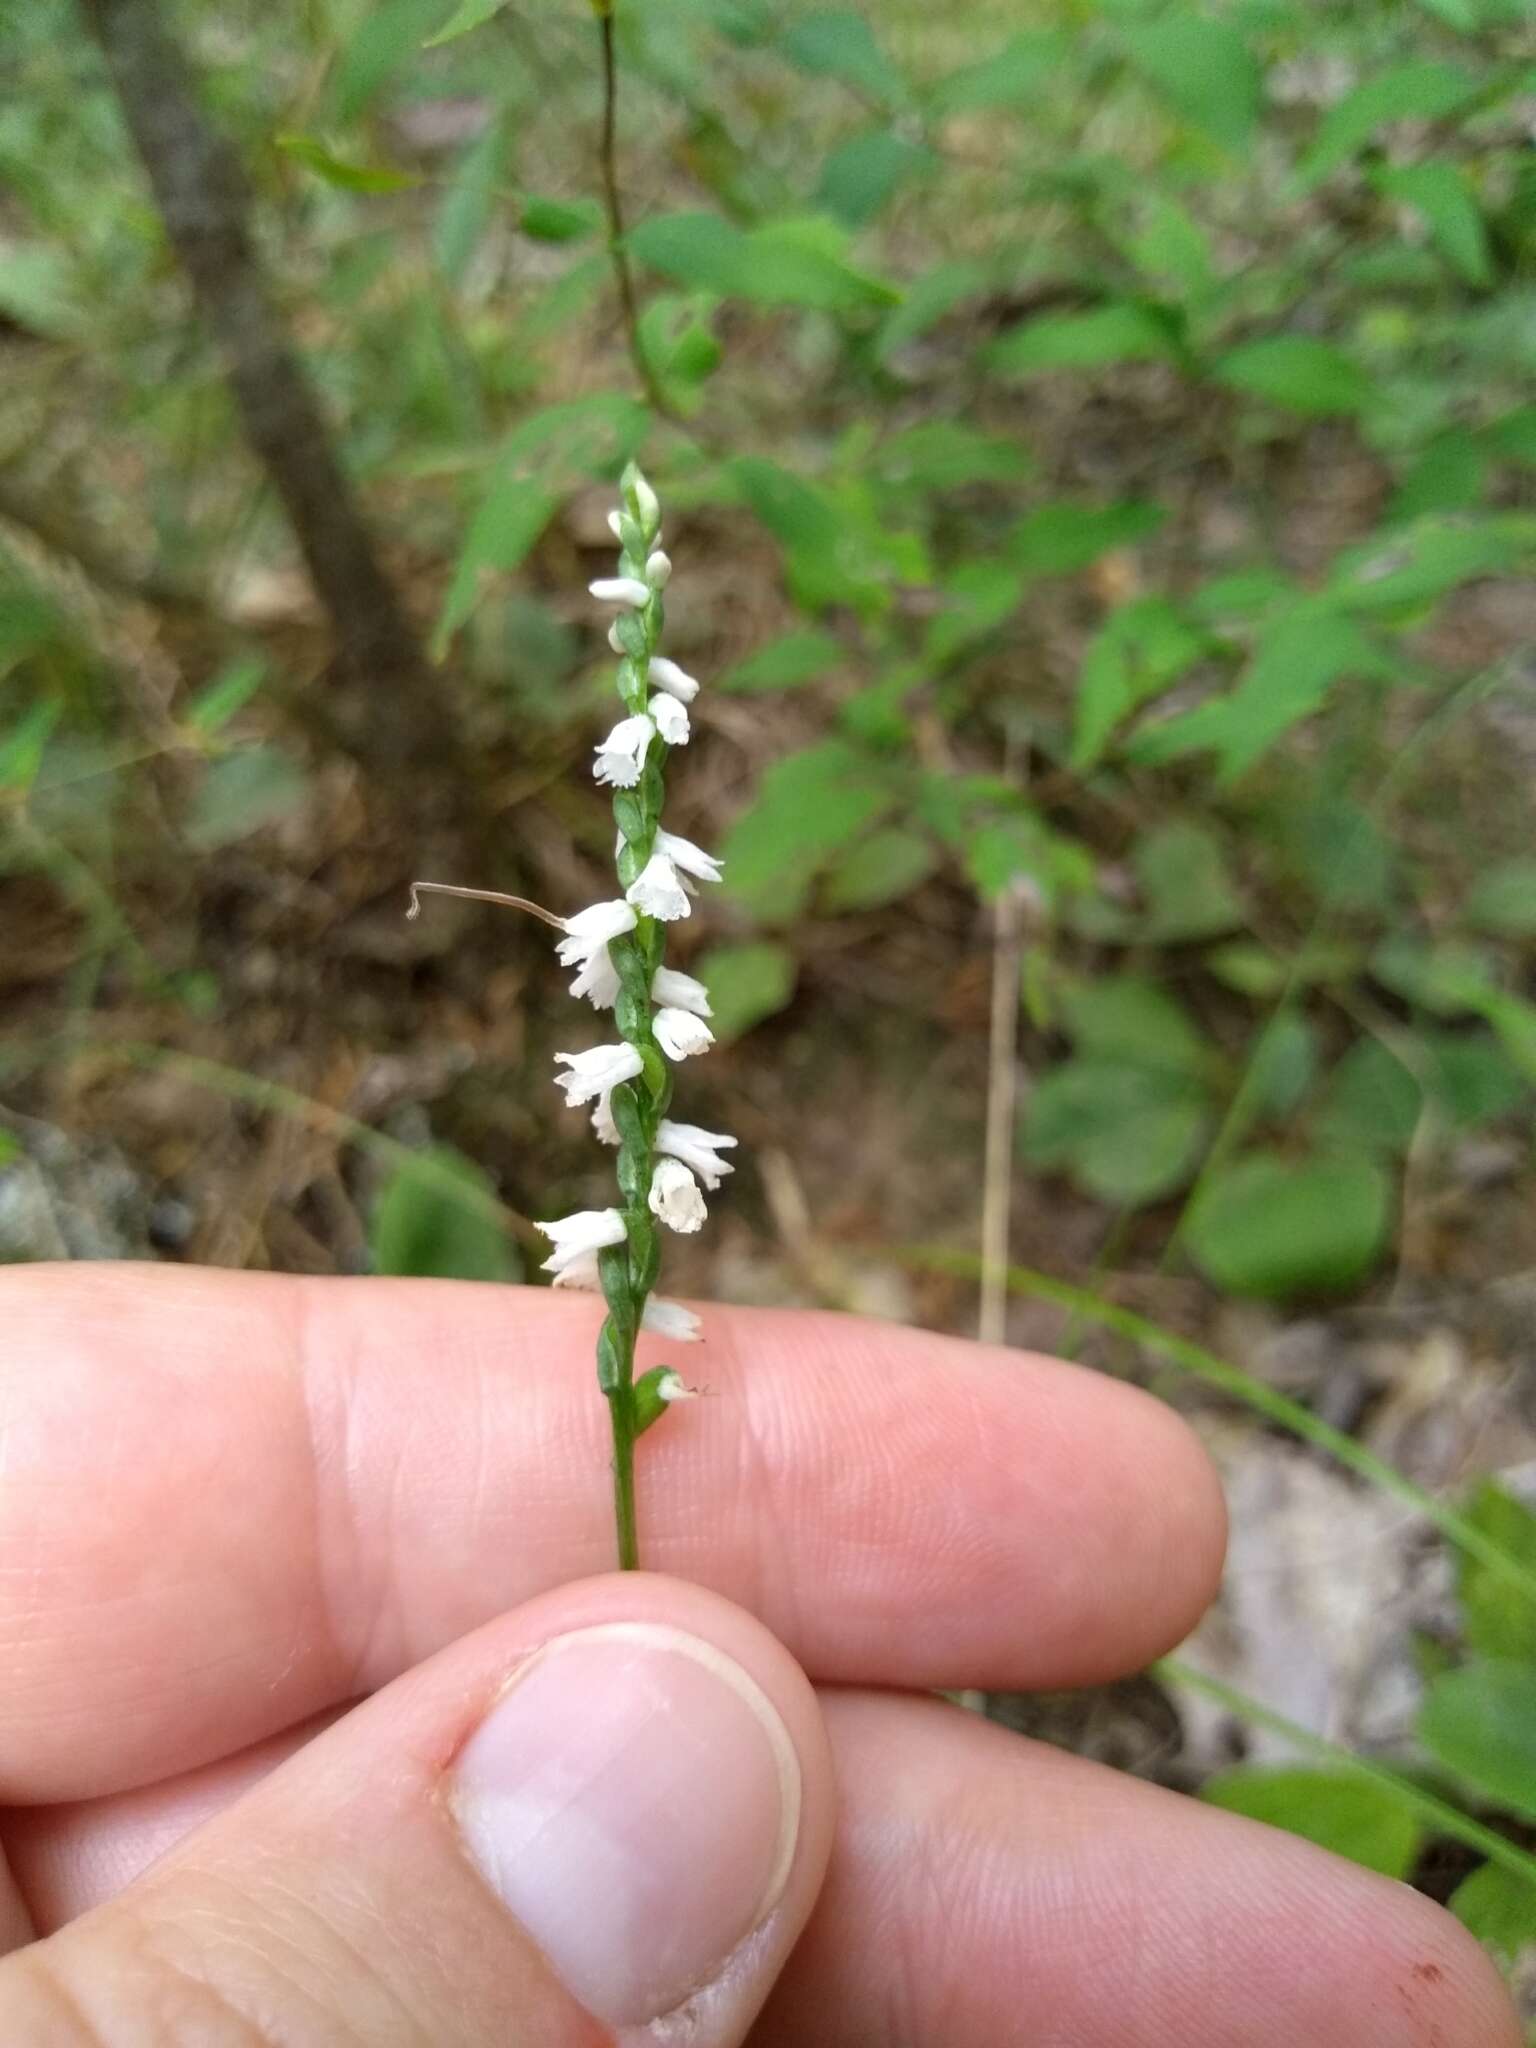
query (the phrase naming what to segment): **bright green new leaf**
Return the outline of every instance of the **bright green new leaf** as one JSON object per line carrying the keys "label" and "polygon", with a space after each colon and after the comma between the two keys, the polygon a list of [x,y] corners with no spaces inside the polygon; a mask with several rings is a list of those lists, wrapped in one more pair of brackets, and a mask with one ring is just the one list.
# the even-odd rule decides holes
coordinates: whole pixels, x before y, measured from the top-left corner
{"label": "bright green new leaf", "polygon": [[523,201],[519,224],[524,234],[537,241],[560,244],[583,239],[599,231],[603,224],[602,210],[597,201],[591,198],[569,201],[531,195]]}
{"label": "bright green new leaf", "polygon": [[1146,938],[1165,943],[1213,937],[1243,923],[1243,907],[1232,882],[1219,840],[1210,829],[1193,821],[1171,821],[1143,835],[1131,855],[1147,910],[1141,930]]}
{"label": "bright green new leaf", "polygon": [[1378,1873],[1403,1881],[1412,1873],[1423,1839],[1419,1816],[1387,1786],[1347,1772],[1305,1768],[1241,1766],[1217,1774],[1200,1788],[1200,1798],[1223,1809],[1284,1830]]}
{"label": "bright green new leaf", "polygon": [[1206,636],[1189,626],[1172,603],[1160,596],[1144,596],[1122,605],[1101,629],[1085,655],[1078,685],[1076,715],[1070,763],[1080,773],[1099,764],[1116,729],[1135,709],[1164,692],[1188,670],[1207,648]]}
{"label": "bright green new leaf", "polygon": [[941,120],[953,114],[1028,105],[1049,81],[1051,74],[1071,51],[1071,40],[1058,30],[1044,29],[1017,34],[994,55],[950,73],[933,87],[928,98],[929,111]]}
{"label": "bright green new leaf", "polygon": [[279,746],[262,744],[229,753],[210,765],[191,808],[186,829],[187,842],[198,852],[209,852],[231,845],[292,816],[307,795],[309,783],[298,763]]}
{"label": "bright green new leaf", "polygon": [[266,656],[252,652],[226,662],[206,686],[195,696],[184,715],[184,722],[191,730],[205,737],[214,735],[248,702],[266,679],[269,671]]}
{"label": "bright green new leaf", "polygon": [[930,840],[921,834],[897,827],[874,831],[837,860],[825,878],[821,894],[822,906],[834,913],[862,911],[878,908],[902,899],[935,871],[939,857]]}
{"label": "bright green new leaf", "polygon": [[1257,60],[1238,29],[1224,20],[1175,11],[1152,23],[1126,31],[1125,46],[1131,63],[1174,110],[1232,152],[1241,152],[1249,142],[1258,119],[1263,97],[1263,75]]}
{"label": "bright green new leaf", "polygon": [[1172,359],[1177,353],[1175,332],[1168,318],[1157,310],[1133,301],[1120,301],[1081,314],[1041,314],[1005,332],[984,351],[989,366],[1004,375],[1021,376],[1059,368],[1089,368],[1131,361]]}
{"label": "bright green new leaf", "polygon": [[783,51],[799,68],[811,74],[834,79],[856,92],[883,105],[898,106],[909,97],[907,83],[881,48],[866,17],[852,8],[819,10],[795,24],[784,37]]}
{"label": "bright green new leaf", "polygon": [[784,1009],[793,997],[797,972],[794,956],[785,945],[765,941],[722,946],[709,950],[691,969],[709,991],[712,1012],[711,1028],[718,1043],[731,1043],[760,1022]]}
{"label": "bright green new leaf", "polygon": [[1488,286],[1494,277],[1487,227],[1470,183],[1462,167],[1444,160],[1430,160],[1410,165],[1384,166],[1375,172],[1374,181],[1385,196],[1411,208],[1424,220],[1434,244],[1461,279],[1475,286]]}
{"label": "bright green new leaf", "polygon": [[1216,1286],[1239,1296],[1282,1299],[1347,1290],[1367,1275],[1388,1240],[1392,1205],[1392,1186],[1380,1168],[1365,1159],[1315,1159],[1296,1163],[1271,1153],[1254,1153],[1221,1170],[1204,1186],[1191,1211],[1184,1238],[1197,1265]]}
{"label": "bright green new leaf", "polygon": [[507,5],[507,0],[460,0],[458,4],[440,28],[425,40],[424,48],[434,48],[457,38],[484,24]]}
{"label": "bright green new leaf", "polygon": [[844,659],[841,643],[832,635],[814,628],[791,632],[761,648],[716,679],[715,688],[726,693],[756,694],[800,687],[826,673]]}
{"label": "bright green new leaf", "polygon": [[1475,929],[1501,936],[1520,938],[1536,934],[1536,857],[1507,861],[1482,873],[1475,881],[1467,897],[1463,913],[1464,921]]}
{"label": "bright green new leaf", "polygon": [[1217,359],[1210,370],[1214,380],[1233,389],[1299,412],[1318,415],[1359,413],[1371,403],[1373,388],[1370,377],[1339,349],[1316,338],[1300,335],[1277,335],[1242,344]]}
{"label": "bright green new leaf", "polygon": [[432,1146],[396,1168],[381,1190],[370,1217],[369,1242],[372,1271],[382,1275],[403,1275],[508,1282],[521,1278],[522,1262],[495,1212],[496,1197],[493,1185],[480,1168],[451,1146]]}
{"label": "bright green new leaf", "polygon": [[1464,106],[1479,90],[1477,82],[1462,66],[1431,60],[1408,62],[1373,74],[1327,112],[1299,171],[1303,183],[1309,185],[1321,180],[1354,155],[1384,125],[1401,120],[1426,121],[1441,120]]}
{"label": "bright green new leaf", "polygon": [[[1536,1668],[1536,1607],[1508,1578],[1469,1553],[1462,1552],[1458,1564],[1460,1605],[1467,1642],[1482,1656],[1494,1659],[1518,1659]],[[1503,1552],[1536,1571],[1536,1512],[1491,1480],[1483,1480],[1463,1511],[1469,1521]]]}
{"label": "bright green new leaf", "polygon": [[1446,1673],[1432,1684],[1419,1716],[1418,1737],[1435,1759],[1489,1801],[1527,1820],[1536,1820],[1536,1674],[1524,1661],[1489,1659]]}
{"label": "bright green new leaf", "polygon": [[288,134],[275,137],[275,146],[284,154],[313,172],[329,185],[361,193],[390,193],[412,188],[422,182],[418,176],[384,166],[352,163],[340,158],[316,138],[297,134]]}
{"label": "bright green new leaf", "polygon": [[17,723],[0,733],[0,790],[19,792],[29,789],[36,780],[42,765],[47,741],[62,713],[62,706],[52,699],[40,698],[23,712]]}
{"label": "bright green new leaf", "polygon": [[1158,530],[1165,516],[1162,506],[1134,500],[1095,505],[1058,499],[1027,514],[1003,539],[1000,551],[1004,559],[1030,577],[1074,574],[1115,549],[1126,547]]}
{"label": "bright green new leaf", "polygon": [[1489,1861],[1462,1881],[1447,1901],[1448,1907],[1474,1937],[1495,1953],[1510,1968],[1536,1946],[1536,1884],[1499,1864]]}
{"label": "bright green new leaf", "polygon": [[1536,519],[1523,514],[1495,514],[1465,518],[1428,517],[1411,526],[1347,550],[1339,557],[1329,584],[1332,592],[1355,613],[1387,613],[1420,607],[1477,578],[1529,568],[1536,556]]}

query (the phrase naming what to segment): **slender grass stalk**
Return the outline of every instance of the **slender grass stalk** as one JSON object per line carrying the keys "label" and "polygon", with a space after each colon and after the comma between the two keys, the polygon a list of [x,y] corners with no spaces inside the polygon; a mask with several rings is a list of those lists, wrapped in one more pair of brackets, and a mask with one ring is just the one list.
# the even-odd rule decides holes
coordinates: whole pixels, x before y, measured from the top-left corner
{"label": "slender grass stalk", "polygon": [[671,419],[675,416],[647,357],[640,331],[637,293],[625,241],[625,223],[617,154],[618,75],[615,42],[615,0],[592,0],[599,35],[603,99],[599,152],[599,163],[607,228],[607,244],[619,302],[627,349],[648,404],[658,415]]}

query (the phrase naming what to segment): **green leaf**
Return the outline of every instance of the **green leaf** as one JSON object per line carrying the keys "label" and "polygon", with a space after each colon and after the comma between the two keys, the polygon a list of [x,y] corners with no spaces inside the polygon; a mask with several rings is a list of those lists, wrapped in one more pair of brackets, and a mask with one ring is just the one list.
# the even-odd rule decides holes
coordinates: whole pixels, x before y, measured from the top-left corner
{"label": "green leaf", "polygon": [[275,139],[275,147],[285,155],[304,166],[330,185],[361,193],[388,193],[412,188],[422,183],[418,176],[383,166],[351,163],[337,156],[316,138],[297,134],[280,134]]}
{"label": "green leaf", "polygon": [[1536,934],[1536,858],[1522,858],[1509,861],[1484,871],[1473,884],[1463,909],[1463,919],[1474,928],[1500,936],[1519,938]]}
{"label": "green leaf", "polygon": [[714,947],[692,969],[709,991],[712,1011],[711,1028],[718,1043],[730,1043],[759,1023],[784,1009],[793,997],[797,973],[795,957],[786,946],[766,941]]}
{"label": "green leaf", "polygon": [[1250,1056],[1247,1078],[1249,1102],[1254,1115],[1266,1115],[1280,1122],[1289,1117],[1310,1089],[1317,1066],[1317,1034],[1305,1017],[1288,1010],[1273,1015],[1259,1032]]}
{"label": "green leaf", "polygon": [[1528,1663],[1509,1660],[1486,1660],[1443,1674],[1430,1688],[1419,1717],[1418,1734],[1425,1747],[1445,1767],[1484,1798],[1526,1820],[1536,1820],[1536,1680]]}
{"label": "green leaf", "polygon": [[1388,1240],[1392,1201],[1391,1183],[1377,1166],[1363,1159],[1317,1159],[1297,1163],[1263,1152],[1249,1155],[1211,1177],[1194,1203],[1186,1227],[1186,1242],[1197,1265],[1216,1286],[1237,1295],[1269,1299],[1346,1291],[1366,1276]]}
{"label": "green leaf", "polygon": [[362,115],[401,69],[416,60],[422,42],[435,25],[444,0],[383,0],[383,4],[368,8],[339,59],[329,88],[338,123],[348,125]]}
{"label": "green leaf", "polygon": [[853,268],[845,259],[846,233],[826,217],[774,221],[745,232],[715,213],[696,212],[656,216],[633,229],[627,241],[636,259],[680,283],[765,304],[792,304],[845,313],[897,301],[899,295],[888,285]]}
{"label": "green leaf", "polygon": [[1070,39],[1058,30],[1046,29],[1016,34],[993,56],[960,68],[938,81],[929,94],[929,111],[940,120],[953,114],[1029,105],[1070,51]]}
{"label": "green leaf", "polygon": [[1134,500],[1095,506],[1062,499],[1040,507],[1025,516],[1004,538],[1000,550],[1003,558],[1030,577],[1074,574],[1113,550],[1126,547],[1158,530],[1165,516],[1162,506]]}
{"label": "green leaf", "polygon": [[1492,452],[1487,439],[1465,428],[1453,427],[1440,434],[1418,451],[1394,496],[1388,516],[1392,523],[1406,523],[1424,516],[1469,511],[1479,504],[1484,494]]}
{"label": "green leaf", "polygon": [[754,804],[734,823],[721,850],[730,895],[770,923],[789,923],[804,905],[816,873],[834,854],[854,841],[897,801],[898,785],[858,747],[834,739],[775,761],[764,775]]}
{"label": "green leaf", "polygon": [[1416,1039],[1430,1066],[1428,1087],[1437,1110],[1454,1130],[1472,1130],[1493,1123],[1515,1111],[1530,1095],[1530,1073],[1516,1062],[1492,1033],[1484,1031],[1431,1030],[1420,1027]]}
{"label": "green leaf", "polygon": [[1418,1127],[1424,1095],[1418,1080],[1388,1048],[1375,1039],[1364,1039],[1349,1048],[1329,1077],[1315,1115],[1314,1129],[1320,1141],[1342,1151],[1392,1155],[1406,1153]]}
{"label": "green leaf", "polygon": [[655,215],[633,228],[626,239],[634,259],[685,285],[702,288],[727,297],[745,289],[748,239],[745,232],[717,213],[700,211]]}
{"label": "green leaf", "polygon": [[252,653],[229,660],[193,699],[184,716],[185,726],[204,736],[214,736],[255,695],[270,673],[265,655]]}
{"label": "green leaf", "polygon": [[1110,975],[1089,981],[1065,992],[1062,1001],[1065,1023],[1078,1052],[1109,1060],[1137,1062],[1160,1070],[1200,1077],[1209,1062],[1209,1045],[1182,1006],[1155,983],[1134,975]]}
{"label": "green leaf", "polygon": [[1086,652],[1078,685],[1077,708],[1070,763],[1077,772],[1086,772],[1099,763],[1117,726],[1135,709],[1164,692],[1188,670],[1207,648],[1205,636],[1189,626],[1166,597],[1146,596],[1129,601],[1112,614]]}
{"label": "green leaf", "polygon": [[271,745],[256,745],[228,754],[210,765],[190,810],[186,834],[189,845],[201,853],[226,847],[285,820],[295,812],[308,793],[308,782],[301,768],[282,748]]}
{"label": "green leaf", "polygon": [[841,643],[830,634],[816,629],[802,629],[782,635],[728,670],[717,679],[715,687],[725,693],[754,694],[800,687],[828,672],[845,658]]}
{"label": "green leaf", "polygon": [[603,224],[602,210],[595,199],[587,198],[569,202],[546,197],[530,196],[523,201],[519,222],[522,232],[535,240],[556,244],[562,244],[586,238],[599,231]]}
{"label": "green leaf", "polygon": [[854,9],[829,9],[812,13],[792,27],[783,39],[783,51],[798,68],[812,75],[834,79],[858,93],[884,105],[899,106],[909,97],[907,83],[880,47],[866,18]]}
{"label": "green leaf", "polygon": [[1448,1907],[1474,1937],[1490,1949],[1511,1969],[1536,1943],[1536,1884],[1499,1864],[1489,1861],[1462,1881],[1447,1901]]}
{"label": "green leaf", "polygon": [[558,501],[554,494],[532,481],[523,471],[504,462],[498,466],[487,491],[468,526],[432,637],[432,658],[442,661],[456,632],[472,614],[490,580],[515,568],[531,550],[556,510]]}
{"label": "green leaf", "polygon": [[931,622],[923,642],[923,660],[933,666],[943,666],[991,635],[1017,611],[1023,594],[1024,579],[1019,571],[989,560],[968,560],[947,578],[943,592],[944,607]]}
{"label": "green leaf", "polygon": [[1488,286],[1493,280],[1493,267],[1486,225],[1467,176],[1458,165],[1439,159],[1410,165],[1382,167],[1374,173],[1374,181],[1385,196],[1411,208],[1423,218],[1435,246],[1463,281],[1475,286]]}
{"label": "green leaf", "polygon": [[855,230],[875,220],[905,181],[933,168],[938,161],[929,149],[883,129],[874,129],[848,139],[827,157],[816,192],[817,204],[839,222]]}
{"label": "green leaf", "polygon": [[1359,413],[1371,402],[1373,388],[1369,377],[1339,349],[1316,338],[1299,335],[1277,335],[1242,344],[1218,358],[1210,370],[1214,379],[1233,389],[1300,412],[1317,415]]}
{"label": "green leaf", "polygon": [[1154,829],[1139,840],[1131,857],[1147,908],[1141,931],[1146,938],[1165,943],[1212,937],[1243,922],[1243,908],[1229,875],[1219,840],[1208,828],[1193,822],[1172,822]]}
{"label": "green leaf", "polygon": [[[1536,1667],[1536,1606],[1503,1574],[1467,1552],[1459,1553],[1458,1590],[1465,1636],[1472,1649],[1488,1659],[1517,1659]],[[1464,1511],[1467,1521],[1506,1554],[1528,1569],[1536,1570],[1536,1513],[1490,1479],[1482,1481]]]}
{"label": "green leaf", "polygon": [[1227,21],[1176,12],[1145,26],[1128,30],[1124,43],[1131,63],[1175,111],[1233,153],[1246,149],[1260,116],[1264,79],[1259,64],[1239,31]]}
{"label": "green leaf", "polygon": [[1316,140],[1299,168],[1303,185],[1315,184],[1353,156],[1385,124],[1401,120],[1426,121],[1440,120],[1465,105],[1479,90],[1477,81],[1460,66],[1429,60],[1406,63],[1374,74],[1330,110],[1322,121]]}
{"label": "green leaf", "polygon": [[1031,475],[1035,465],[1027,450],[1015,439],[989,433],[952,419],[927,420],[890,436],[874,451],[870,465],[890,488],[897,491],[939,491],[983,483],[1013,483]]}
{"label": "green leaf", "polygon": [[938,853],[926,836],[894,826],[871,834],[838,859],[828,872],[822,890],[822,907],[833,913],[868,910],[899,901],[930,876],[938,865]]}
{"label": "green leaf", "polygon": [[28,707],[16,723],[0,734],[0,790],[26,792],[36,780],[42,766],[47,741],[62,713],[62,706],[55,700],[43,698]]}
{"label": "green leaf", "polygon": [[372,1271],[382,1275],[406,1275],[506,1282],[521,1278],[521,1259],[494,1212],[497,1195],[488,1177],[466,1157],[450,1146],[433,1146],[398,1166],[381,1189],[370,1219],[369,1244]]}
{"label": "green leaf", "polygon": [[433,229],[433,250],[445,277],[454,285],[461,281],[473,255],[489,225],[504,172],[507,141],[506,123],[496,118],[459,154],[441,202]]}
{"label": "green leaf", "polygon": [[1022,376],[1060,368],[1087,368],[1132,361],[1171,359],[1177,354],[1173,328],[1161,312],[1135,302],[1120,301],[1077,314],[1040,314],[1004,332],[984,350],[988,366],[1003,375]]}
{"label": "green leaf", "polygon": [[1342,552],[1330,580],[1330,591],[1354,612],[1391,613],[1423,606],[1470,581],[1526,567],[1536,544],[1536,520],[1527,515],[1507,514],[1470,518],[1429,517],[1409,527]]}
{"label": "green leaf", "polygon": [[942,263],[916,277],[903,301],[881,321],[875,345],[879,361],[889,369],[899,354],[967,300],[983,295],[989,283],[988,270],[973,260]]}
{"label": "green leaf", "polygon": [[1419,1854],[1423,1834],[1418,1817],[1389,1787],[1346,1772],[1321,1769],[1242,1766],[1216,1774],[1200,1788],[1200,1798],[1225,1810],[1282,1829],[1371,1870],[1404,1882],[1410,1876]]}
{"label": "green leaf", "polygon": [[1023,1155],[1038,1166],[1064,1168],[1093,1196],[1116,1205],[1135,1206],[1159,1199],[1187,1183],[1207,1136],[1211,1121],[1209,1099],[1199,1084],[1181,1072],[1097,1057],[1074,1058],[1042,1075],[1030,1093],[1022,1133]]}
{"label": "green leaf", "polygon": [[458,4],[440,28],[426,39],[423,48],[435,48],[469,32],[488,21],[508,4],[508,0],[460,0]]}

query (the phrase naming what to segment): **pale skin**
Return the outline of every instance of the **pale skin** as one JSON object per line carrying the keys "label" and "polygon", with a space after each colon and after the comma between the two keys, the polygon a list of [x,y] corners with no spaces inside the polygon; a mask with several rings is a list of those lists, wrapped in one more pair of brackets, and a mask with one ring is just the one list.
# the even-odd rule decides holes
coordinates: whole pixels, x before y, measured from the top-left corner
{"label": "pale skin", "polygon": [[1199,1444],[1165,1408],[1132,1389],[1055,1362],[832,1316],[707,1309],[707,1344],[682,1355],[649,1339],[643,1359],[679,1362],[710,1396],[667,1415],[640,1448],[642,1575],[612,1576],[605,1414],[592,1380],[593,1300],[432,1282],[320,1280],[118,1266],[13,1269],[0,1276],[0,1952],[0,2038],[11,2048],[427,2048],[589,2048],[606,2041],[465,1864],[441,1795],[441,1776],[527,1648],[570,1628],[638,1616],[710,1640],[750,1672],[790,1729],[804,1773],[805,1825],[756,1986],[718,2022],[707,2048],[1300,2048],[1519,2048],[1519,2027],[1481,1950],[1428,1901],[1286,1837],[1011,1736],[926,1695],[939,1688],[1058,1689],[1133,1670],[1180,1639],[1214,1595],[1225,1536],[1220,1492]]}

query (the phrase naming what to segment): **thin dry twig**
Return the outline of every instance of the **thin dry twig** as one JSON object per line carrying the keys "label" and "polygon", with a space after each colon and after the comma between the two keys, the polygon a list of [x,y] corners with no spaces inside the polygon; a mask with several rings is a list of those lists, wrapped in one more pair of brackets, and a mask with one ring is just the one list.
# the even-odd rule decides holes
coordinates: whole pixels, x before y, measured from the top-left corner
{"label": "thin dry twig", "polygon": [[982,1265],[977,1335],[982,1342],[999,1343],[1005,1338],[1010,1244],[1012,1165],[1018,1089],[1017,1058],[1025,889],[1016,883],[1005,887],[995,902],[994,915],[987,1103],[981,1244]]}
{"label": "thin dry twig", "polygon": [[434,893],[460,898],[488,902],[521,910],[535,916],[555,929],[565,931],[565,920],[528,899],[501,892],[429,881],[415,881],[410,884],[410,904],[406,914],[408,920],[416,920],[422,911],[419,899],[421,893]]}

